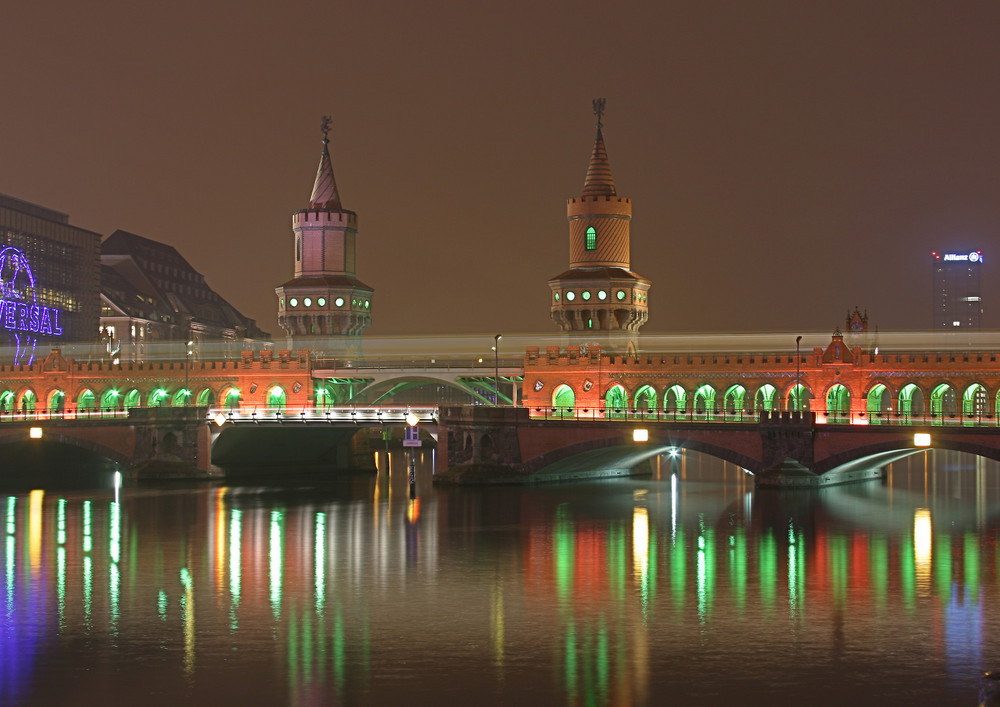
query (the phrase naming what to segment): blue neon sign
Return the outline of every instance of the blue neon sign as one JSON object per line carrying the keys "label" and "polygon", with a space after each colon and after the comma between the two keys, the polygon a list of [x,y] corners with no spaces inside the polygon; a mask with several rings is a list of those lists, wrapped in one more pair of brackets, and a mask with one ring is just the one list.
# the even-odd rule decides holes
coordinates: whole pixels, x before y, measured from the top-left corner
{"label": "blue neon sign", "polygon": [[32,364],[38,335],[60,336],[64,333],[59,322],[60,312],[58,308],[39,305],[36,299],[36,283],[27,258],[21,250],[11,245],[0,250],[0,326],[8,330],[16,343],[15,364]]}

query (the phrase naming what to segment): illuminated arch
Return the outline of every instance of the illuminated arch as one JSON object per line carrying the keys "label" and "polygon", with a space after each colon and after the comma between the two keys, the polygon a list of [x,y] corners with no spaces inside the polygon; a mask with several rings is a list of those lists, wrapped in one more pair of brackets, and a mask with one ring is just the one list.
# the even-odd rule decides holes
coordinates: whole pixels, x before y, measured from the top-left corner
{"label": "illuminated arch", "polygon": [[678,384],[674,384],[665,392],[663,408],[664,412],[683,415],[686,410],[686,392],[684,388]]}
{"label": "illuminated arch", "polygon": [[756,412],[768,412],[777,409],[777,390],[771,383],[765,383],[757,390],[754,400],[754,408]]}
{"label": "illuminated arch", "polygon": [[811,410],[811,406],[812,394],[804,384],[800,383],[791,388],[788,394],[787,407],[789,411],[807,412]]}
{"label": "illuminated arch", "polygon": [[32,389],[28,388],[22,392],[18,399],[18,411],[25,413],[33,413],[36,408],[38,400],[36,395]]}
{"label": "illuminated arch", "polygon": [[169,400],[169,394],[167,390],[161,387],[154,390],[149,394],[148,401],[148,407],[159,407],[163,406],[165,401]]}
{"label": "illuminated arch", "polygon": [[114,410],[118,409],[122,399],[118,389],[108,389],[101,395],[100,402],[100,408],[103,410]]}
{"label": "illuminated arch", "polygon": [[174,393],[171,400],[171,405],[174,407],[183,407],[189,404],[191,393],[190,389],[181,388]]}
{"label": "illuminated arch", "polygon": [[123,408],[127,409],[140,406],[141,398],[139,391],[134,388],[124,395],[124,399]]}
{"label": "illuminated arch", "polygon": [[716,390],[709,384],[704,384],[695,391],[693,398],[693,412],[696,414],[703,414],[707,417],[713,417],[715,410]]}
{"label": "illuminated arch", "polygon": [[63,390],[56,389],[49,393],[46,408],[50,413],[62,413],[65,409],[65,394]]}
{"label": "illuminated arch", "polygon": [[97,407],[97,401],[93,390],[87,388],[79,393],[76,403],[77,410],[80,412],[94,411]]}
{"label": "illuminated arch", "polygon": [[0,413],[10,413],[14,411],[15,399],[14,393],[9,390],[5,390],[0,396]]}
{"label": "illuminated arch", "polygon": [[925,412],[924,395],[922,390],[915,383],[909,383],[899,391],[897,407],[898,413],[906,419],[922,416]]}
{"label": "illuminated arch", "polygon": [[988,394],[986,389],[981,383],[972,383],[965,390],[963,394],[963,414],[966,419],[966,424],[972,424],[984,416],[989,414],[988,403]]}
{"label": "illuminated arch", "polygon": [[268,390],[267,399],[267,407],[280,411],[284,411],[286,404],[286,394],[281,385],[274,385]]}
{"label": "illuminated arch", "polygon": [[623,386],[617,383],[607,390],[605,397],[605,417],[621,418],[626,416],[628,405],[628,396]]}
{"label": "illuminated arch", "polygon": [[650,385],[642,385],[635,394],[634,399],[634,409],[639,412],[646,413],[655,413],[657,409],[657,391]]}
{"label": "illuminated arch", "polygon": [[737,384],[731,386],[726,392],[724,398],[724,413],[730,415],[742,414],[745,410],[746,395],[747,391],[743,385]]}
{"label": "illuminated arch", "polygon": [[868,391],[866,406],[866,413],[869,424],[882,424],[891,409],[891,404],[892,398],[887,386],[881,383],[877,383]]}
{"label": "illuminated arch", "polygon": [[937,385],[932,391],[930,397],[930,412],[935,423],[939,424],[943,422],[945,418],[954,418],[958,413],[958,408],[957,397],[954,389],[949,383],[945,382]]}
{"label": "illuminated arch", "polygon": [[317,382],[314,389],[314,398],[316,407],[320,409],[324,409],[332,405],[336,404],[336,397],[334,391],[334,385],[331,380]]}
{"label": "illuminated arch", "polygon": [[575,391],[569,385],[561,384],[554,389],[552,399],[552,407],[559,409],[567,410],[571,411],[575,406]]}
{"label": "illuminated arch", "polygon": [[827,417],[830,422],[843,422],[848,421],[850,413],[850,391],[842,384],[837,383],[831,386],[827,393],[826,400],[826,405]]}
{"label": "illuminated arch", "polygon": [[232,410],[239,408],[240,406],[241,391],[235,387],[230,387],[225,392],[222,399],[222,407]]}
{"label": "illuminated arch", "polygon": [[214,407],[215,405],[216,399],[214,391],[210,388],[206,387],[198,393],[196,400],[197,406],[204,407]]}

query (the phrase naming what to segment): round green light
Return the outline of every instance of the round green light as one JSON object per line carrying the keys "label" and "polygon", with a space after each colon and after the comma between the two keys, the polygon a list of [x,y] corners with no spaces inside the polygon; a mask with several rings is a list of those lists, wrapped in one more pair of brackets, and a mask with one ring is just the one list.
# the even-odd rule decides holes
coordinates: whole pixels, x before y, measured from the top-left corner
{"label": "round green light", "polygon": [[573,291],[568,291],[566,294],[566,299],[571,302],[575,299],[576,295]]}
{"label": "round green light", "polygon": [[312,302],[311,298],[306,297],[308,298],[304,298],[303,303],[304,307],[310,307],[312,303]]}
{"label": "round green light", "polygon": [[326,299],[322,297],[321,297],[317,299],[317,305],[321,307],[327,306],[326,305]]}
{"label": "round green light", "polygon": [[620,301],[625,299],[626,295],[625,291],[623,290],[618,290],[616,293],[616,298]]}
{"label": "round green light", "polygon": [[358,301],[356,298],[352,298],[352,307],[356,307],[358,305]]}
{"label": "round green light", "polygon": [[338,307],[342,307],[343,306],[345,302],[344,298],[340,297],[337,297],[335,301],[335,305]]}
{"label": "round green light", "polygon": [[598,299],[602,301],[606,299],[607,297],[607,292],[603,290],[599,290],[598,293]]}
{"label": "round green light", "polygon": [[370,302],[369,300],[365,300],[364,305],[365,309],[368,309],[370,306]]}
{"label": "round green light", "polygon": [[556,302],[560,301],[560,293],[557,292],[554,294],[554,298]]}
{"label": "round green light", "polygon": [[295,298],[291,298],[290,297],[289,302],[290,307],[296,307],[298,304],[298,300]]}
{"label": "round green light", "polygon": [[590,300],[591,296],[591,295],[590,291],[583,291],[582,296],[583,300],[588,301]]}

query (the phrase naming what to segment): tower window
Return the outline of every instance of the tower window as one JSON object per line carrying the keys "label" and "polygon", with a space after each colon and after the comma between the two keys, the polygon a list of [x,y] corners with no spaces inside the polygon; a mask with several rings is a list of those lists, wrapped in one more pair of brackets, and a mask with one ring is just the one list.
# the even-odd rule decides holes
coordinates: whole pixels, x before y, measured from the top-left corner
{"label": "tower window", "polygon": [[586,250],[591,251],[596,249],[596,231],[594,227],[588,227],[586,232],[585,245]]}

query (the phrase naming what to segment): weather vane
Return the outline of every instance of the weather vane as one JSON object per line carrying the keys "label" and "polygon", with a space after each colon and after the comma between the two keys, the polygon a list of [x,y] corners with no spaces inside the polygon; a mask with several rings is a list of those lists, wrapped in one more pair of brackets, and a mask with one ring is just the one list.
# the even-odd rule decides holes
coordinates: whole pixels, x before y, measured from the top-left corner
{"label": "weather vane", "polygon": [[321,122],[321,130],[323,133],[324,139],[323,137],[324,143],[328,142],[328,133],[330,129],[331,117],[324,115]]}
{"label": "weather vane", "polygon": [[593,107],[594,113],[597,118],[598,129],[602,126],[602,122],[606,101],[604,98],[593,99]]}

